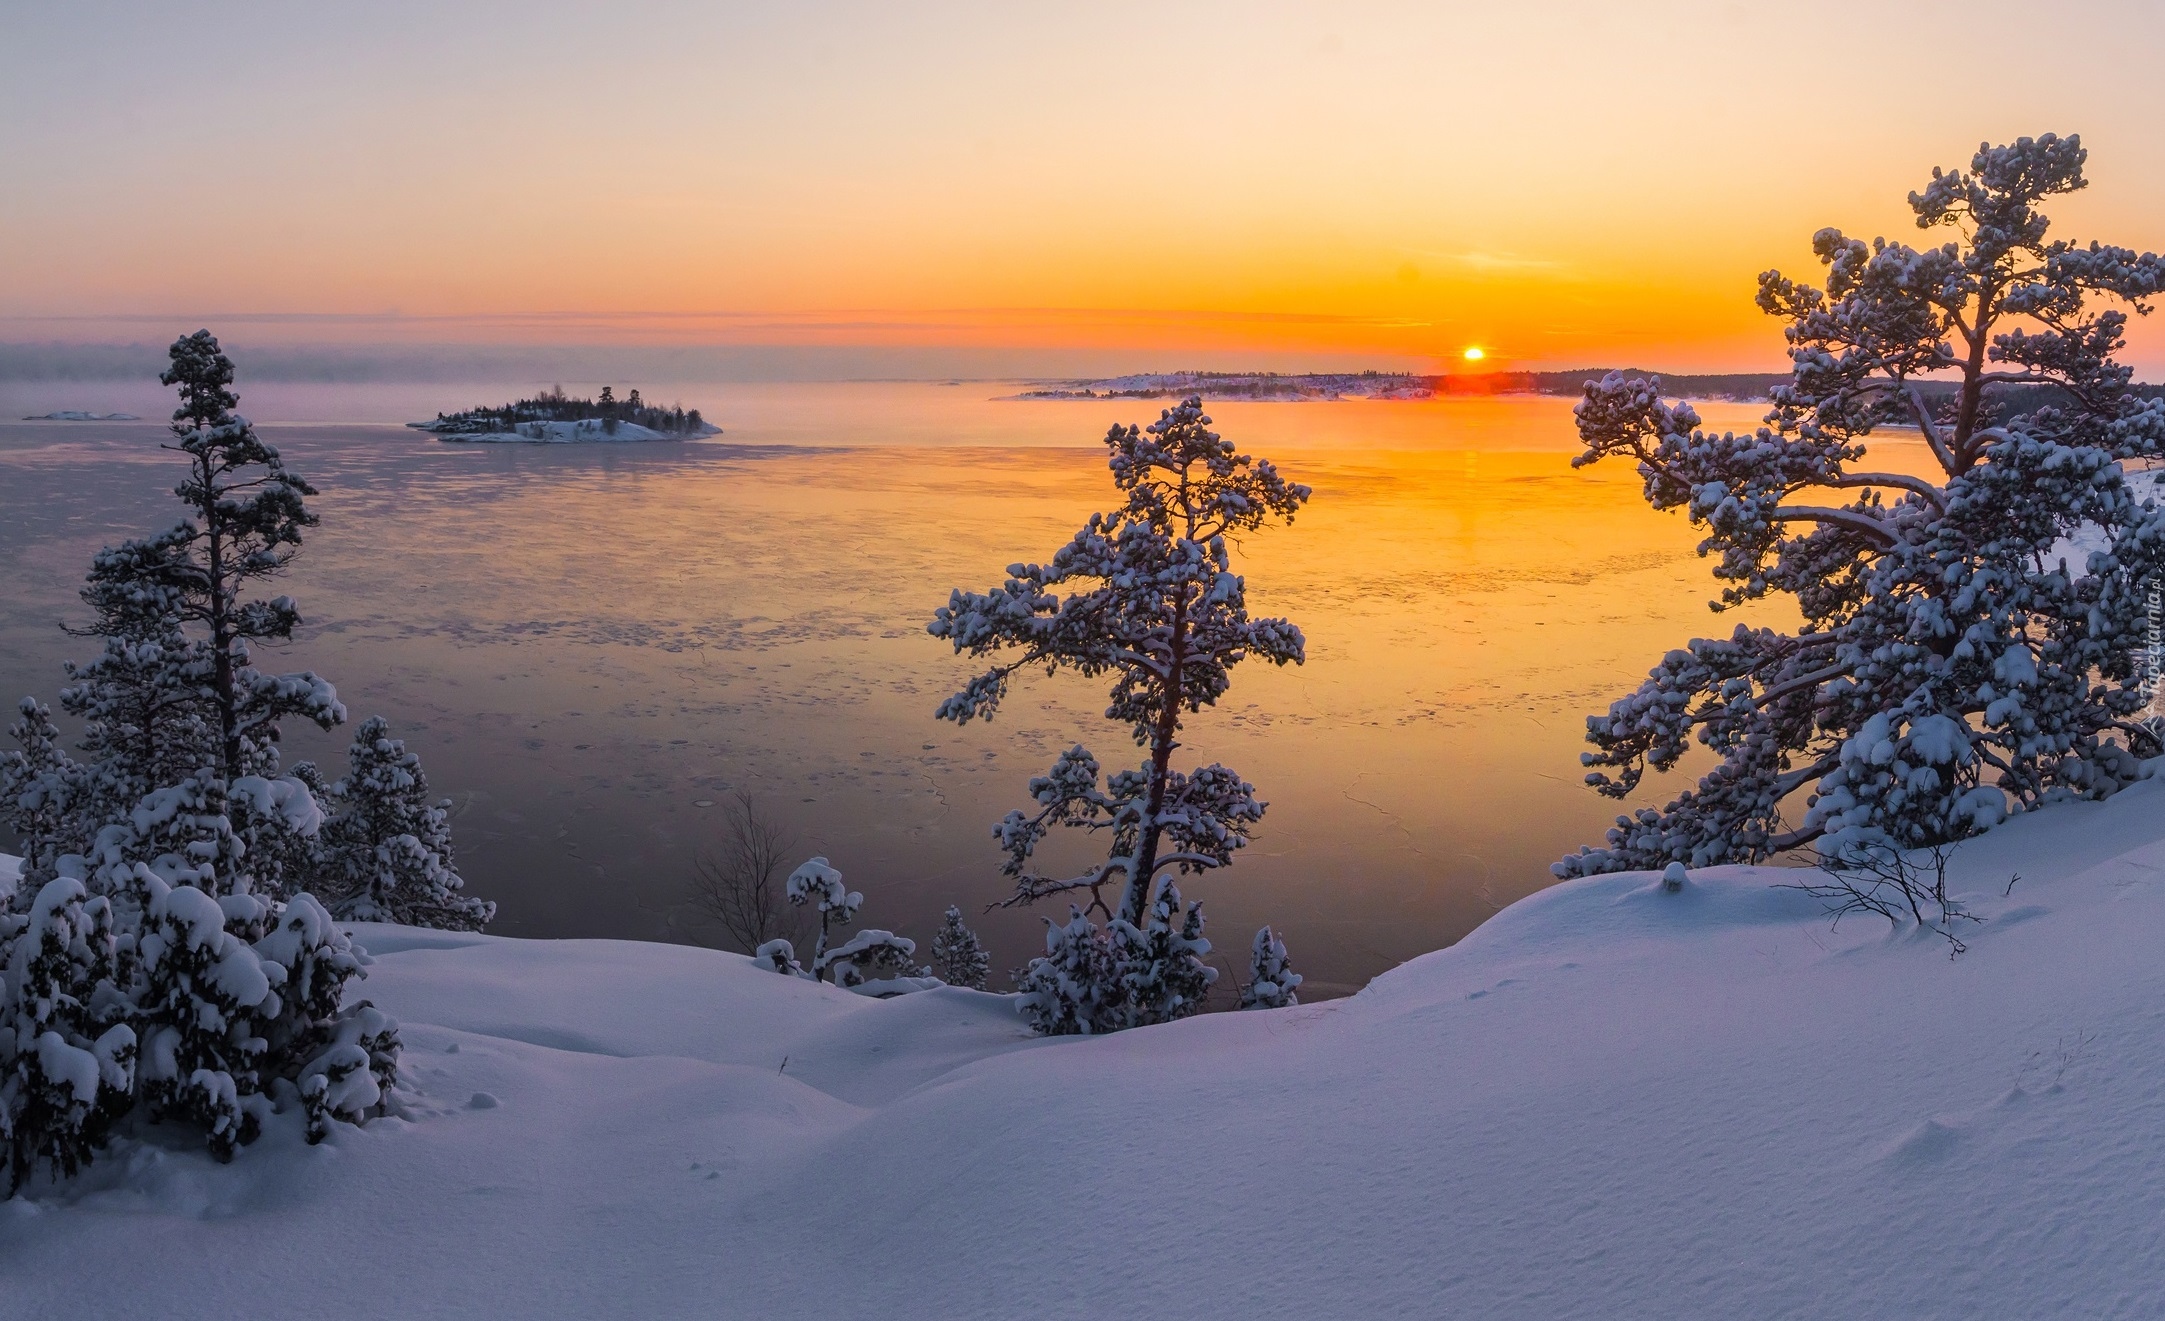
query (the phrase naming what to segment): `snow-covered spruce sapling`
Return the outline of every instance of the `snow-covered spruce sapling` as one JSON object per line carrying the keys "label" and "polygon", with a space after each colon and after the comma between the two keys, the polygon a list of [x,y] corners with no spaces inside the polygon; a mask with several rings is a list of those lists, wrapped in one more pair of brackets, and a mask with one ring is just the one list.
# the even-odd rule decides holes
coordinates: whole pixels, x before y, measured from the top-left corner
{"label": "snow-covered spruce sapling", "polygon": [[[1231,570],[1232,539],[1273,522],[1290,522],[1311,491],[1284,479],[1270,463],[1243,455],[1211,429],[1199,399],[1190,398],[1146,428],[1114,426],[1106,437],[1111,472],[1125,503],[1113,512],[1096,514],[1047,565],[1012,564],[1005,584],[980,594],[956,590],[928,627],[963,655],[1001,658],[939,707],[938,717],[962,723],[995,715],[1016,672],[1036,667],[1113,678],[1109,717],[1123,724],[1144,753],[1142,765],[1103,777],[1096,756],[1076,745],[1029,785],[1036,810],[1011,812],[995,829],[1016,887],[1009,906],[1084,890],[1091,896],[1078,921],[1097,911],[1141,939],[1160,897],[1162,871],[1196,872],[1227,865],[1265,811],[1250,785],[1225,766],[1211,764],[1183,774],[1171,764],[1186,716],[1214,703],[1229,689],[1231,667],[1254,655],[1280,665],[1304,660],[1302,633],[1285,619],[1249,617],[1243,578]],[[1111,832],[1107,859],[1076,876],[1043,876],[1032,863],[1036,848],[1055,826]],[[1047,965],[1039,986],[1071,983],[1071,974]],[[1117,903],[1107,903],[1103,887],[1118,882]],[[1055,946],[1074,925],[1048,931]]]}
{"label": "snow-covered spruce sapling", "polygon": [[959,907],[951,905],[946,910],[942,926],[933,941],[934,967],[939,978],[950,985],[978,990],[986,989],[991,959],[976,933],[964,923]]}
{"label": "snow-covered spruce sapling", "polygon": [[1199,902],[1184,907],[1174,879],[1167,876],[1141,926],[1116,917],[1101,930],[1081,909],[1071,904],[1067,924],[1047,923],[1047,953],[1029,964],[1018,981],[1020,1011],[1033,1030],[1043,1035],[1097,1034],[1170,1021],[1198,1012],[1218,972],[1205,961],[1212,945],[1203,935],[1204,920]]}
{"label": "snow-covered spruce sapling", "polygon": [[340,919],[391,922],[453,930],[478,930],[494,918],[495,904],[464,894],[464,879],[457,873],[447,801],[433,798],[418,757],[390,735],[387,721],[373,716],[359,726],[349,751],[349,773],[325,791],[337,814],[320,830],[315,870],[322,897]]}
{"label": "snow-covered spruce sapling", "polygon": [[1266,925],[1258,931],[1252,944],[1249,978],[1241,993],[1240,1006],[1244,1009],[1274,1008],[1298,1004],[1297,989],[1303,980],[1302,976],[1292,970],[1284,942]]}
{"label": "snow-covered spruce sapling", "polygon": [[0,754],[0,821],[16,835],[22,868],[15,895],[18,907],[56,875],[59,858],[84,852],[95,829],[104,823],[104,814],[95,810],[89,772],[60,746],[61,735],[47,706],[28,696],[19,703],[18,718],[8,730],[17,747]]}
{"label": "snow-covered spruce sapling", "polygon": [[130,979],[109,899],[88,896],[79,880],[58,877],[47,882],[22,913],[0,913],[0,943],[9,948],[5,976],[0,982],[0,1154],[4,1154],[9,1196],[40,1165],[55,1177],[70,1177],[89,1162],[110,1128],[132,1103],[137,1042],[123,989]]}
{"label": "snow-covered spruce sapling", "polygon": [[[1662,402],[1658,381],[1612,376],[1588,387],[1577,411],[1583,465],[1618,457],[1635,463],[1652,507],[1686,512],[1724,584],[1719,610],[1785,594],[1804,619],[1796,631],[1748,627],[1668,653],[1638,690],[1588,722],[1588,782],[1614,798],[1631,794],[1648,768],[1669,771],[1696,740],[1721,763],[1666,807],[1619,817],[1604,846],[1561,859],[1559,876],[1754,861],[1805,844],[1836,860],[1956,841],[2057,796],[2104,797],[2138,774],[2138,759],[2161,751],[2156,729],[2143,724],[2145,599],[2165,566],[2165,517],[2121,467],[2154,459],[2165,444],[2165,404],[2130,392],[2130,369],[2116,362],[2128,314],[2165,285],[2165,259],[2120,248],[2049,239],[2039,202],[2086,187],[2080,140],[2050,136],[1979,148],[1968,170],[1938,171],[1909,201],[1919,227],[1955,236],[1926,250],[1822,229],[1812,243],[1828,274],[1823,290],[1770,271],[1760,278],[1759,306],[1785,321],[1793,374],[1756,433],[1709,435],[1689,405]],[[1866,467],[1866,440],[1888,425],[1915,427],[1937,470],[1929,477]],[[1808,794],[1800,821],[1784,815],[1797,793]]]}

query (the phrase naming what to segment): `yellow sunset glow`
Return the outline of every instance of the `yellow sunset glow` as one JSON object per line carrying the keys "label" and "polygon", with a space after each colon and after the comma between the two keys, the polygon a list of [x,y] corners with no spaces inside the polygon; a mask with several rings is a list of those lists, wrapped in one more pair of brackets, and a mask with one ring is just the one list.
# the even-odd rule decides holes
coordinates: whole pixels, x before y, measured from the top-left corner
{"label": "yellow sunset glow", "polygon": [[1466,348],[1463,352],[1463,358],[1469,362],[1479,362],[1486,356],[1484,350],[1476,346]]}
{"label": "yellow sunset glow", "polygon": [[[305,6],[263,23],[245,6],[187,23],[104,23],[91,7],[34,7],[0,45],[0,159],[14,203],[0,207],[0,341],[134,341],[213,321],[239,340],[921,346],[943,361],[1031,345],[1069,356],[1115,348],[1161,367],[1358,364],[1419,370],[1479,361],[1468,339],[1510,344],[1512,366],[1781,370],[1781,334],[1752,304],[1757,273],[1774,266],[1816,281],[1809,236],[1822,226],[1922,243],[1902,198],[1937,166],[1964,166],[1982,137],[2081,132],[2094,186],[2052,208],[2057,234],[2156,250],[2165,239],[2165,88],[2145,63],[2165,42],[2165,9],[2130,8],[2080,80],[2006,82],[1987,103],[1909,98],[1911,50],[1936,42],[1950,68],[2004,62],[1990,23],[1950,28],[1928,7],[1865,10],[1882,35],[1826,67],[1818,115],[1752,96],[1709,115],[1702,78],[1644,79],[1649,64],[1721,75],[1821,33],[1819,11],[1697,4],[1488,6],[1384,0],[1359,12],[1271,3],[1234,25],[1212,6],[1114,4],[1094,22],[1034,6],[698,5],[628,0],[600,27],[581,5],[542,4],[511,25],[491,6],[434,6],[378,30]],[[173,121],[223,124],[208,161],[144,127]],[[2165,363],[2165,335],[2151,319],[2130,333],[2139,370]],[[602,97],[564,91],[630,66],[639,84]],[[253,80],[193,77],[229,65],[259,71]],[[1150,94],[1107,98],[1104,87],[1133,79]],[[80,76],[83,50],[96,50],[101,77]]]}

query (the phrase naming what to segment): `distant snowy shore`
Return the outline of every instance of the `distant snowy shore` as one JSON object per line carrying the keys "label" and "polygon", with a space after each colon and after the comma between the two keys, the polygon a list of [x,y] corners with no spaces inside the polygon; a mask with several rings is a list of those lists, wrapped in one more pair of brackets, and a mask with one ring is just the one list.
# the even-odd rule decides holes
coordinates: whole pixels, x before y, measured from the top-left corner
{"label": "distant snowy shore", "polygon": [[[1613,369],[1596,367],[1561,371],[1485,371],[1430,375],[1374,371],[1351,373],[1296,373],[1189,371],[1133,374],[1109,378],[1034,381],[1020,393],[998,397],[1004,401],[1064,401],[1105,399],[1179,399],[1194,395],[1211,402],[1327,402],[1345,400],[1423,401],[1439,398],[1476,398],[1522,394],[1578,397],[1589,381],[1599,381]],[[1762,401],[1787,375],[1749,374],[1694,375],[1644,372],[1638,369],[1623,369],[1625,375],[1661,375],[1665,392],[1674,397],[1726,401]]]}
{"label": "distant snowy shore", "polygon": [[1351,398],[1420,400],[1434,397],[1442,378],[1377,372],[1326,374],[1228,373],[1191,371],[1159,374],[1139,374],[1096,380],[1040,382],[1029,389],[1002,399],[1012,401],[1185,398],[1192,395],[1211,400],[1237,400],[1282,402],[1323,401]]}
{"label": "distant snowy shore", "polygon": [[97,414],[78,410],[57,410],[46,414],[27,416],[21,420],[29,421],[108,422],[135,421],[142,420],[137,415],[118,413]]}
{"label": "distant snowy shore", "polygon": [[1646,873],[1568,881],[1510,906],[1455,947],[1411,961],[1349,999],[1274,1011],[1215,1014],[1101,1038],[1031,1038],[1007,997],[945,988],[883,1001],[772,973],[745,957],[659,943],[520,940],[372,925],[354,928],[375,959],[361,992],[402,1021],[407,1050],[395,1114],[308,1147],[293,1114],[223,1167],[190,1134],[140,1127],[72,1185],[36,1184],[0,1209],[0,1316],[235,1316],[236,1259],[256,1300],[319,1296],[328,1262],[374,1262],[385,1280],[339,1291],[339,1316],[749,1317],[788,1314],[941,1318],[1450,1316],[1528,1318],[2150,1315],[2159,1288],[2157,1199],[2165,1158],[2165,784],[2152,779],[2103,804],[2062,804],[2015,820],[1956,851],[1951,883],[1980,916],[1954,960],[1939,937],[1852,917],[1837,930],[1783,869],[1726,866],[1695,873],[1677,894]]}

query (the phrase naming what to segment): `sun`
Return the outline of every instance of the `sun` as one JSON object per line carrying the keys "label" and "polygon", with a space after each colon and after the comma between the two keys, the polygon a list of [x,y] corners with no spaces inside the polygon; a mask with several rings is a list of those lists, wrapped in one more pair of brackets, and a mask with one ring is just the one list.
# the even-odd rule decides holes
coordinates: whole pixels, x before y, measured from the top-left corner
{"label": "sun", "polygon": [[1463,356],[1466,361],[1477,362],[1485,358],[1485,351],[1477,346],[1469,346],[1463,352]]}

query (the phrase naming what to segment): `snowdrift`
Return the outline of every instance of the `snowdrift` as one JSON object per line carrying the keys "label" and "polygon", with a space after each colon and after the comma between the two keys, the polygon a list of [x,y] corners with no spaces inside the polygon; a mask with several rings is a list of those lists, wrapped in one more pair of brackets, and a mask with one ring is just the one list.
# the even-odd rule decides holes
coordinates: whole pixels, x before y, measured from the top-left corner
{"label": "snowdrift", "polygon": [[1957,960],[1937,938],[1852,919],[1837,929],[1775,869],[1713,868],[1670,895],[1652,875],[1604,876],[1557,886],[1509,908],[1457,946],[1397,968],[1348,1001],[1202,1018],[1102,1039],[1029,1039],[1006,998],[946,988],[882,1002],[776,975],[738,956],[657,944],[523,941],[385,927],[355,929],[377,959],[362,990],[403,1022],[408,1054],[400,1114],[305,1147],[296,1120],[221,1168],[180,1138],[145,1128],[72,1185],[38,1185],[0,1210],[0,1318],[281,1316],[303,1299],[340,1316],[1432,1317],[2154,1316],[2165,1278],[2165,786],[2152,780],[2104,804],[2061,805],[2014,821],[1955,855],[1956,887],[1982,916]]}

